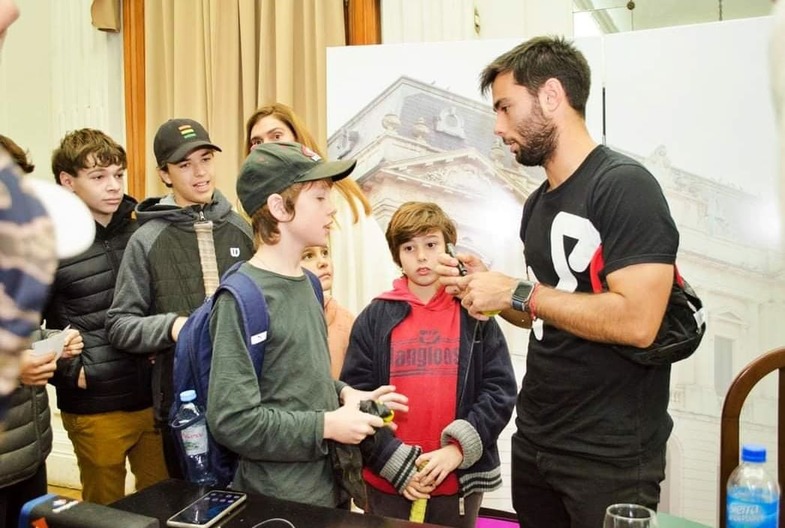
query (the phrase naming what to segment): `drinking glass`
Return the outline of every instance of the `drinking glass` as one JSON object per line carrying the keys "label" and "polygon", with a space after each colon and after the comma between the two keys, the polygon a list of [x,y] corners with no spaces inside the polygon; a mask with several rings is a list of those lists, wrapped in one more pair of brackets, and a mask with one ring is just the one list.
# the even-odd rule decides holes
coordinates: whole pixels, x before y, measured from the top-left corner
{"label": "drinking glass", "polygon": [[605,514],[603,528],[655,528],[658,526],[656,514],[653,510],[637,504],[615,504],[608,507]]}

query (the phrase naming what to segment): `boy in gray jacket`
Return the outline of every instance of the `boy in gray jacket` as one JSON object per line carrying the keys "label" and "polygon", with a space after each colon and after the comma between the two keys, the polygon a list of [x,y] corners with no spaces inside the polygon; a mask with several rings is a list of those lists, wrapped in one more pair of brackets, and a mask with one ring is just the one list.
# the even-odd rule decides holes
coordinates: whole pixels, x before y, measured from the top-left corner
{"label": "boy in gray jacket", "polygon": [[176,450],[176,444],[168,423],[168,412],[174,400],[172,376],[174,346],[185,319],[216,289],[220,275],[235,263],[249,259],[253,253],[250,225],[231,206],[227,199],[215,188],[214,155],[222,149],[212,143],[207,132],[198,122],[188,119],[171,119],[159,127],[154,140],[154,149],[160,178],[172,191],[168,195],[144,200],[136,209],[140,226],[129,242],[119,271],[114,302],[108,314],[107,327],[110,339],[115,346],[130,353],[149,355],[154,364],[152,386],[156,422],[163,432],[164,454],[170,476],[182,479],[183,473]]}

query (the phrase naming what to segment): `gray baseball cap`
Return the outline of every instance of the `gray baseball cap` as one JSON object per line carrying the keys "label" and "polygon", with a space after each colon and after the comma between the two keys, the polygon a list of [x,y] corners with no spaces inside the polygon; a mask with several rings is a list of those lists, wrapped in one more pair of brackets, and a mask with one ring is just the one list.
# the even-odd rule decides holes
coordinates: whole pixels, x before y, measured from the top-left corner
{"label": "gray baseball cap", "polygon": [[267,202],[267,198],[273,194],[279,193],[296,183],[327,179],[337,181],[349,175],[355,167],[357,160],[325,161],[317,154],[307,147],[298,143],[282,142],[260,144],[251,151],[241,167],[236,186],[237,195],[246,213],[251,216]]}

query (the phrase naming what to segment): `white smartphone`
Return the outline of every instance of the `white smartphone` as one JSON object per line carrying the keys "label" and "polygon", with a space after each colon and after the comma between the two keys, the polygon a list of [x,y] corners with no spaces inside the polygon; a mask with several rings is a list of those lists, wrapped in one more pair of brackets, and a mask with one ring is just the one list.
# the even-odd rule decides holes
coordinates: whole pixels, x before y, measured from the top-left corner
{"label": "white smartphone", "polygon": [[167,520],[167,526],[181,528],[209,528],[235,511],[248,497],[245,493],[226,490],[214,490],[207,493]]}

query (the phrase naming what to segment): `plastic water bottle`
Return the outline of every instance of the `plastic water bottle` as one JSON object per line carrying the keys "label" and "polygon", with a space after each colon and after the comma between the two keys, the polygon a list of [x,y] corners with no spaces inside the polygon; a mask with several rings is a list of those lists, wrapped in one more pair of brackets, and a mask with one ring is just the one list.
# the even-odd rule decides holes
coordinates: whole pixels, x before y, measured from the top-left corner
{"label": "plastic water bottle", "polygon": [[764,464],[766,460],[766,448],[759,445],[745,444],[742,449],[742,462],[731,474],[727,483],[727,528],[778,528],[780,490],[777,480],[766,471]]}
{"label": "plastic water bottle", "polygon": [[188,481],[203,485],[215,485],[217,481],[209,465],[207,428],[204,414],[195,402],[196,394],[195,390],[186,390],[179,395],[182,403],[178,409],[175,418],[175,425],[182,427],[179,431],[186,456],[187,470]]}

